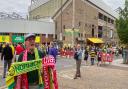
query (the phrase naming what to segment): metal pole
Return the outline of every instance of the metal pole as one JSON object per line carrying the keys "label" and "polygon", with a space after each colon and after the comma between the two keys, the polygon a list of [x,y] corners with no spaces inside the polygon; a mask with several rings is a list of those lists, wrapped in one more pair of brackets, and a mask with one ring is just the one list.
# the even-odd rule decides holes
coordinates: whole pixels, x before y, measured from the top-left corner
{"label": "metal pole", "polygon": [[61,28],[60,37],[60,41],[64,40],[63,39],[62,32],[62,0],[61,1]]}
{"label": "metal pole", "polygon": [[72,46],[74,46],[74,34],[75,22],[75,0],[72,0],[73,5],[72,3],[73,7],[73,11],[72,24]]}

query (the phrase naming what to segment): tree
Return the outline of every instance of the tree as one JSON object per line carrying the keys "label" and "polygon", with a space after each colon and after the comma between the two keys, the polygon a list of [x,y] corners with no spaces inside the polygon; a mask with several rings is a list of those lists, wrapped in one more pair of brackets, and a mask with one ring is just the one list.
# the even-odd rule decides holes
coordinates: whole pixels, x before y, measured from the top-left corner
{"label": "tree", "polygon": [[125,0],[125,7],[124,8],[119,10],[119,19],[116,20],[116,26],[118,35],[121,43],[127,45],[128,45],[128,0]]}

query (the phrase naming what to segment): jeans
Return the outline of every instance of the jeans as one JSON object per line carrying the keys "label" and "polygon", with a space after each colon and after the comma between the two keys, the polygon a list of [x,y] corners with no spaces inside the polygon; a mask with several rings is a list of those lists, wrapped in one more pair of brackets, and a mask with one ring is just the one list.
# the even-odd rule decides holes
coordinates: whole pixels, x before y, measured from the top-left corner
{"label": "jeans", "polygon": [[94,58],[91,58],[91,65],[94,65]]}
{"label": "jeans", "polygon": [[4,60],[4,72],[3,77],[7,76],[6,75],[6,71],[8,65],[8,71],[11,65],[12,61],[11,59],[9,60]]}
{"label": "jeans", "polygon": [[81,68],[81,59],[77,60],[76,61],[76,72],[75,77],[81,77],[80,66]]}

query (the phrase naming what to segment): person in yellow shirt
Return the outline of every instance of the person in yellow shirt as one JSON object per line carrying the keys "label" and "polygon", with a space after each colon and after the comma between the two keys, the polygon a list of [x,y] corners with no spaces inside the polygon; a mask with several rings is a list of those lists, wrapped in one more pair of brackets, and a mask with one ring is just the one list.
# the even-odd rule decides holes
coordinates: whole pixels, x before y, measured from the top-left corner
{"label": "person in yellow shirt", "polygon": [[13,55],[14,57],[15,50],[14,45],[13,47],[12,43],[10,43],[10,48],[11,46]]}

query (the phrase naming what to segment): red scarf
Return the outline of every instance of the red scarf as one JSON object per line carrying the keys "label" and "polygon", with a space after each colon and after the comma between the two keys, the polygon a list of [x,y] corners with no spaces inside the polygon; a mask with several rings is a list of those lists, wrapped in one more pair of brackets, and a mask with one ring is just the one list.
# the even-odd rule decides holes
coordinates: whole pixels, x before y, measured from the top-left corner
{"label": "red scarf", "polygon": [[55,60],[53,56],[46,56],[48,57],[44,57],[42,63],[43,61],[43,66],[44,78],[43,76],[44,80],[44,89],[50,89],[51,85],[50,87],[50,78],[49,74],[50,75],[49,71],[49,67],[52,71],[50,72],[52,72],[53,80],[54,81],[53,84],[54,88],[53,86],[54,89],[58,89],[58,86],[56,74],[55,64]]}
{"label": "red scarf", "polygon": [[[28,82],[27,73],[23,74],[22,74],[18,76],[17,77],[16,85],[14,89],[29,89],[28,86]],[[27,61],[27,50],[24,51],[23,60],[21,61]]]}

